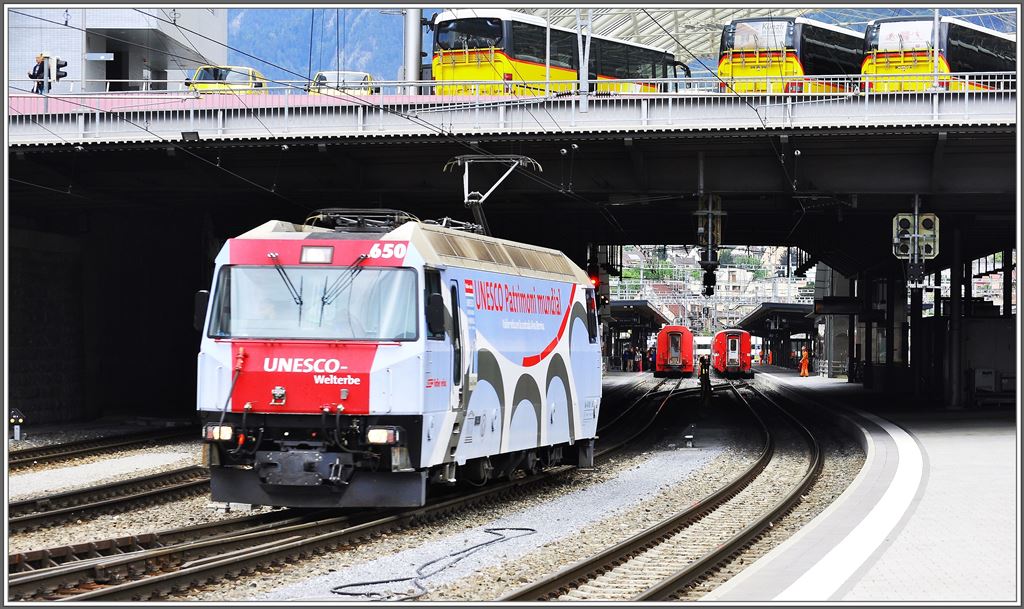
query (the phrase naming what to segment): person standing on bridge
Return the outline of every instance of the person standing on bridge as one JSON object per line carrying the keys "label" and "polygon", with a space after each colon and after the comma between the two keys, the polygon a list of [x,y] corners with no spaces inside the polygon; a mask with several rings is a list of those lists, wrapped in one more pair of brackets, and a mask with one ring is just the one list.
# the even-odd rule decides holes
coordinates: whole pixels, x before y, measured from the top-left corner
{"label": "person standing on bridge", "polygon": [[41,53],[36,56],[36,63],[28,74],[29,78],[36,82],[32,91],[37,94],[43,94],[44,82],[43,83],[45,67],[44,60],[44,55]]}
{"label": "person standing on bridge", "polygon": [[800,361],[800,377],[809,377],[809,353],[806,345],[802,350],[802,355]]}

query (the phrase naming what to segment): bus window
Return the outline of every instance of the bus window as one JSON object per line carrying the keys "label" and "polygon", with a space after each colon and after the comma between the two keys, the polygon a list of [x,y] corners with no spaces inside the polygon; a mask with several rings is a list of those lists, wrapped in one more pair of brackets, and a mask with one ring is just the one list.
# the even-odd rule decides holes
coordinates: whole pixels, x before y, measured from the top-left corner
{"label": "bus window", "polygon": [[574,33],[557,30],[551,30],[551,34],[550,61],[552,66],[574,69],[578,66],[577,55],[578,57],[578,50],[577,39]]}
{"label": "bus window", "polygon": [[763,21],[737,22],[731,33],[731,44],[727,48],[739,50],[772,49],[793,48],[792,36],[793,32],[792,26],[793,22],[786,20],[766,20]]}
{"label": "bus window", "polygon": [[546,44],[546,38],[545,29],[535,25],[519,22],[511,22],[512,54],[515,58],[535,63],[544,63]]}
{"label": "bus window", "polygon": [[453,50],[496,47],[500,49],[503,45],[502,20],[494,18],[471,18],[439,23],[436,28],[435,43],[435,50]]}

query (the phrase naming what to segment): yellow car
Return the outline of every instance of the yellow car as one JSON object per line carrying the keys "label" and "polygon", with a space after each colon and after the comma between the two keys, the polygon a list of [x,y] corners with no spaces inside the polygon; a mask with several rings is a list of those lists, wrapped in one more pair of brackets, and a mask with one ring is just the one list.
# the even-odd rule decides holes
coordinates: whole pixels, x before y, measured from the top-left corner
{"label": "yellow car", "polygon": [[205,65],[197,68],[193,78],[184,80],[188,90],[203,93],[240,94],[267,94],[266,79],[258,70],[250,67],[234,66],[217,66]]}
{"label": "yellow car", "polygon": [[381,92],[380,88],[373,85],[374,81],[372,76],[368,72],[348,71],[321,71],[316,73],[308,90],[311,95],[343,96],[348,95],[369,95]]}

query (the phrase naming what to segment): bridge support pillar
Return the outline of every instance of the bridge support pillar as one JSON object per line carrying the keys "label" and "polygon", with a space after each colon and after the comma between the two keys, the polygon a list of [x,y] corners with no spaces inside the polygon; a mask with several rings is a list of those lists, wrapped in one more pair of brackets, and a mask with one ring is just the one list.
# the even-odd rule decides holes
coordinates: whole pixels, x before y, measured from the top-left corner
{"label": "bridge support pillar", "polygon": [[961,336],[962,322],[962,307],[963,265],[961,251],[961,231],[958,226],[953,228],[951,272],[950,315],[948,340],[949,366],[947,404],[948,409],[958,409],[962,408],[961,388],[962,384],[961,356],[962,346]]}
{"label": "bridge support pillar", "polygon": [[1002,273],[1003,285],[1002,308],[1002,315],[1005,317],[1013,317],[1012,301],[1013,295],[1012,260],[1013,248],[1007,248],[1002,253]]}
{"label": "bridge support pillar", "polygon": [[923,347],[922,343],[923,337],[921,329],[923,302],[923,288],[917,287],[911,289],[910,300],[910,366],[913,383],[914,398],[920,398],[921,393],[923,364]]}

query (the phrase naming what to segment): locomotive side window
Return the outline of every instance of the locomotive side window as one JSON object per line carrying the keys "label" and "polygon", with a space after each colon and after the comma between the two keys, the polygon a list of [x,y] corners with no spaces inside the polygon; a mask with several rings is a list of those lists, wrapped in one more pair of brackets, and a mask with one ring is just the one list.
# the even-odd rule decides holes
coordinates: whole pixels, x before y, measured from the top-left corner
{"label": "locomotive side window", "polygon": [[[424,313],[428,314],[427,308],[429,305],[430,295],[435,294],[441,294],[442,286],[441,284],[440,271],[432,269],[425,269],[424,275],[425,279],[424,298]],[[432,333],[428,326],[428,331],[427,338],[431,340],[444,340],[444,332],[443,328]]]}
{"label": "locomotive side window", "polygon": [[452,332],[453,358],[453,384],[457,386],[461,384],[462,376],[462,359],[461,336],[458,291],[457,284],[453,284],[450,291],[451,299],[453,327]]}

